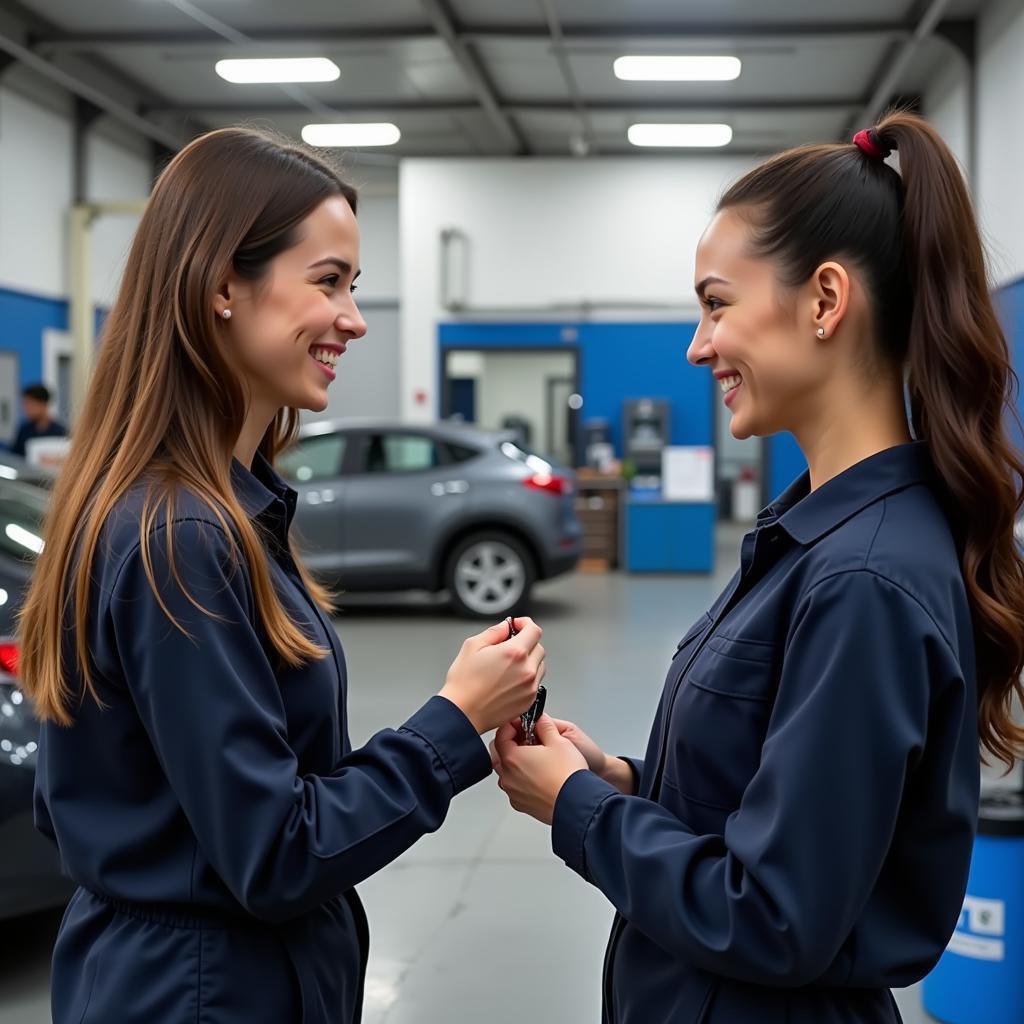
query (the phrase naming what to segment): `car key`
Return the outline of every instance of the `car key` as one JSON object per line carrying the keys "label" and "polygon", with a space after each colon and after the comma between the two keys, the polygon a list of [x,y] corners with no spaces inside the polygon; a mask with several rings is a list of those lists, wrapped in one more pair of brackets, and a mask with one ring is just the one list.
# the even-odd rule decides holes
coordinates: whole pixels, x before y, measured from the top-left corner
{"label": "car key", "polygon": [[537,722],[543,713],[546,699],[546,687],[541,683],[538,687],[536,699],[527,712],[520,716],[521,723],[525,734],[524,745],[536,745],[535,728]]}
{"label": "car key", "polygon": [[[536,723],[543,713],[546,700],[546,687],[540,683],[535,700],[529,709],[520,716],[520,721],[524,737],[524,745],[536,745],[535,730]],[[510,616],[508,620],[509,632],[508,640],[518,634],[514,627],[513,620]]]}

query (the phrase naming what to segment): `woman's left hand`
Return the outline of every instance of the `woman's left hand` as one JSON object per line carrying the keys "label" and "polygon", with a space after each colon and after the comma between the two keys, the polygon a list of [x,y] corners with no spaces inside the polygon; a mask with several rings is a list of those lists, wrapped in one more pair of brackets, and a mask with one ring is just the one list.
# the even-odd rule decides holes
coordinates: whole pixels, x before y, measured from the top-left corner
{"label": "woman's left hand", "polygon": [[494,766],[499,778],[499,786],[506,793],[513,809],[527,814],[548,825],[552,822],[554,807],[559,793],[566,780],[577,771],[587,769],[587,761],[570,740],[561,736],[553,720],[544,714],[537,722],[535,728],[536,745],[524,746],[518,743],[519,732],[515,724],[507,724],[498,731],[491,749]]}

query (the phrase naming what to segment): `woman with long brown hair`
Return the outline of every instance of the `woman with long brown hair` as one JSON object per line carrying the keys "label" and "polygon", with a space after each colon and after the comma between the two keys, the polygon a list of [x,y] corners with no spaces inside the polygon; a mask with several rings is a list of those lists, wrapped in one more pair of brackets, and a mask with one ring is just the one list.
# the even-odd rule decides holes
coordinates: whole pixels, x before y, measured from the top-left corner
{"label": "woman with long brown hair", "polygon": [[[977,814],[980,747],[1011,766],[1024,736],[1011,717],[1024,661],[1024,564],[1013,537],[1024,469],[1003,428],[1014,386],[1005,340],[992,306],[979,236],[960,167],[936,131],[918,117],[897,111],[847,144],[811,146],[784,153],[748,173],[726,192],[697,250],[696,286],[703,312],[687,357],[718,380],[738,438],[793,431],[810,469],[761,514],[742,546],[740,570],[724,593],[678,643],[644,761],[610,758],[572,723],[540,720],[537,746],[521,746],[512,724],[499,731],[493,756],[512,806],[552,825],[553,851],[609,898],[617,912],[604,967],[605,1024],[886,1024],[900,1020],[890,989],[919,981],[940,957],[961,911]],[[898,170],[885,159],[898,150]]]}
{"label": "woman with long brown hair", "polygon": [[274,457],[294,436],[299,409],[323,410],[338,358],[366,329],[352,295],[360,263],[355,191],[313,153],[253,131],[230,129],[204,135],[179,153],[159,178],[134,240],[120,292],[108,319],[74,443],[54,493],[45,542],[22,618],[22,684],[42,721],[36,789],[37,825],[57,841],[64,868],[77,883],[53,952],[52,999],[54,1022],[121,1024],[162,1022],[349,1024],[359,1019],[369,934],[354,887],[442,823],[453,796],[490,774],[490,760],[479,735],[529,707],[545,668],[539,627],[523,618],[512,641],[507,622],[466,640],[440,691],[398,729],[381,731],[356,751],[348,744],[345,660],[329,618],[330,596],[305,571],[288,535],[297,496],[272,470]]}

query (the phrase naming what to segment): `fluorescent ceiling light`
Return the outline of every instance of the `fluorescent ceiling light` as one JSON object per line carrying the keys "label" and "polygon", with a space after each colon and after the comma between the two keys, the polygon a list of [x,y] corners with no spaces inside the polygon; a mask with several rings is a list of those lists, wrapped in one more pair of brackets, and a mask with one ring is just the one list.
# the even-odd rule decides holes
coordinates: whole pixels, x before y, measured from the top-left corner
{"label": "fluorescent ceiling light", "polygon": [[615,75],[622,80],[635,81],[731,81],[739,77],[742,65],[738,58],[731,56],[624,56],[615,60],[613,67]]}
{"label": "fluorescent ceiling light", "polygon": [[334,62],[326,58],[316,57],[312,58],[277,58],[227,59],[218,61],[215,66],[216,73],[225,80],[238,84],[326,82],[337,80],[341,71]]}
{"label": "fluorescent ceiling light", "polygon": [[721,147],[729,144],[732,138],[732,128],[725,124],[673,124],[642,123],[629,126],[627,137],[633,145],[651,147]]}
{"label": "fluorescent ceiling light", "polygon": [[361,147],[393,145],[401,139],[401,132],[393,123],[327,123],[325,124],[308,124],[302,130],[301,135],[303,140],[310,145],[323,148],[334,147]]}

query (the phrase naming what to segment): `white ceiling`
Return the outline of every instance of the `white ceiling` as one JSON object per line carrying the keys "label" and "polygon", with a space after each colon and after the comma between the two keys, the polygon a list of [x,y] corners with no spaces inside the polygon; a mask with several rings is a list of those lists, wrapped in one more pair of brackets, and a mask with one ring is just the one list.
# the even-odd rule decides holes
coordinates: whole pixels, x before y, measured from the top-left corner
{"label": "white ceiling", "polygon": [[[521,0],[517,4],[475,0],[173,0],[3,0],[0,35],[18,35],[35,57],[84,81],[118,82],[120,103],[181,140],[207,128],[240,121],[264,122],[292,134],[316,120],[394,121],[402,129],[402,142],[387,152],[394,155],[566,154],[583,142],[593,154],[637,153],[626,141],[626,128],[635,121],[726,121],[734,127],[734,151],[758,152],[847,134],[886,70],[932,3],[927,0],[781,0],[715,0]],[[629,83],[614,78],[612,60],[625,53],[734,53],[744,61],[740,79],[724,83]],[[315,54],[333,58],[343,73],[335,83],[297,87],[229,85],[214,74],[214,60],[227,56]],[[907,96],[919,92],[942,64],[960,57],[945,39],[933,36],[920,45],[895,90]],[[975,17],[984,0],[950,0],[942,17],[963,23]]]}

